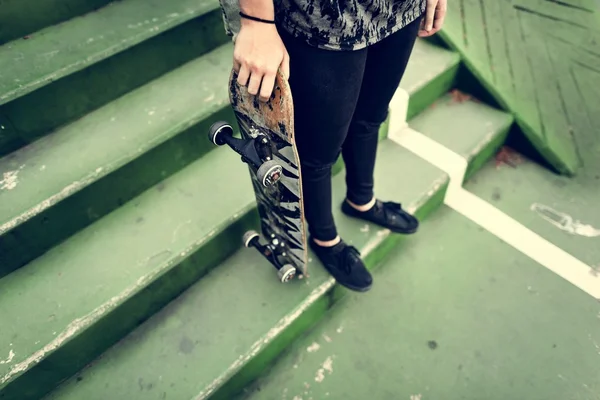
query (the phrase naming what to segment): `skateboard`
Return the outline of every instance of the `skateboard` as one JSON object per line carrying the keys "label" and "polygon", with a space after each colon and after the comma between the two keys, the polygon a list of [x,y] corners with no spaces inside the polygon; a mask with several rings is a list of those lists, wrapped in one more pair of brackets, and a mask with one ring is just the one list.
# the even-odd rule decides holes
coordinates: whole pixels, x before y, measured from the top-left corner
{"label": "skateboard", "polygon": [[221,121],[214,123],[209,130],[209,139],[217,146],[227,145],[241,156],[242,161],[248,165],[251,181],[255,193],[263,242],[259,233],[252,230],[245,233],[242,239],[244,245],[249,248],[254,248],[275,267],[280,281],[284,283],[307,273],[307,245],[300,165],[294,137],[293,105],[291,91],[287,81],[279,71],[277,75],[272,96],[267,102],[260,101],[258,97],[248,93],[247,88],[238,84],[236,71],[232,70],[229,81],[229,98],[240,132],[241,138],[236,138],[231,124]]}

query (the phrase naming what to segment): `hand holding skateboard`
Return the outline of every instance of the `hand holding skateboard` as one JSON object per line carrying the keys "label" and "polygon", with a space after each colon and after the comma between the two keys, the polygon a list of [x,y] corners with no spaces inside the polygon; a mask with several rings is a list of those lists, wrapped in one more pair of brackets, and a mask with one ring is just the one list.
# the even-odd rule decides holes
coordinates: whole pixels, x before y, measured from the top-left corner
{"label": "hand holding skateboard", "polygon": [[279,69],[287,80],[289,76],[289,56],[275,25],[242,18],[240,31],[236,38],[234,50],[234,69],[238,75],[238,83],[243,86],[247,86],[249,94],[257,96],[263,101],[267,101],[273,93],[277,73]]}

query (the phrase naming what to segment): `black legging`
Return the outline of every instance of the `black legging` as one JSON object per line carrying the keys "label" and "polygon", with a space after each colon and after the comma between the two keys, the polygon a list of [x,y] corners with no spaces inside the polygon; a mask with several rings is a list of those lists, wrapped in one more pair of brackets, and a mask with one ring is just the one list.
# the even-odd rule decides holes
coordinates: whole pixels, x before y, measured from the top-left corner
{"label": "black legging", "polygon": [[338,236],[332,213],[331,170],[341,151],[346,169],[347,199],[358,205],[366,204],[373,199],[373,175],[380,124],[386,120],[389,103],[403,75],[417,35],[420,18],[406,27],[378,43],[367,48],[355,51],[336,51],[317,49],[286,33],[283,29],[279,30],[290,57],[290,83],[294,104],[295,135],[301,164],[305,213],[310,234],[318,240],[331,240]]}

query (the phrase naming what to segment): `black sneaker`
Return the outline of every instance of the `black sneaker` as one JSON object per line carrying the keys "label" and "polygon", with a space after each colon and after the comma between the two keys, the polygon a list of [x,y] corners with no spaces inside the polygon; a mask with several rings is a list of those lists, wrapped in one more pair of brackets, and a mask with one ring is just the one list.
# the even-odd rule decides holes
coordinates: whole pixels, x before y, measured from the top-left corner
{"label": "black sneaker", "polygon": [[407,234],[415,233],[418,229],[419,223],[417,219],[403,210],[401,204],[392,202],[382,202],[378,199],[372,208],[363,212],[358,210],[353,207],[344,199],[341,209],[344,213],[349,216],[369,221],[376,224],[389,229],[393,232]]}
{"label": "black sneaker", "polygon": [[311,248],[323,264],[326,269],[336,280],[340,284],[352,290],[363,292],[369,290],[372,284],[372,276],[366,268],[357,249],[341,241],[336,245],[329,247],[324,247],[319,245],[310,237],[309,242]]}

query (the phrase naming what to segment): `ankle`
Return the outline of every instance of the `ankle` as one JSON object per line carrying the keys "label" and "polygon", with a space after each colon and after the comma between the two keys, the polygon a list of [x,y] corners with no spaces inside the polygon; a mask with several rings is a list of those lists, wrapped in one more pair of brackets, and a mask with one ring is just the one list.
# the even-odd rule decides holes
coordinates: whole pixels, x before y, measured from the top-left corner
{"label": "ankle", "polygon": [[333,240],[323,241],[313,238],[313,241],[318,245],[321,247],[332,247],[339,243],[341,240],[340,236],[338,235]]}
{"label": "ankle", "polygon": [[374,196],[369,202],[363,205],[358,205],[354,203],[347,199],[346,200],[347,203],[352,207],[358,211],[363,212],[365,212],[369,210],[374,206],[376,202],[376,198]]}

